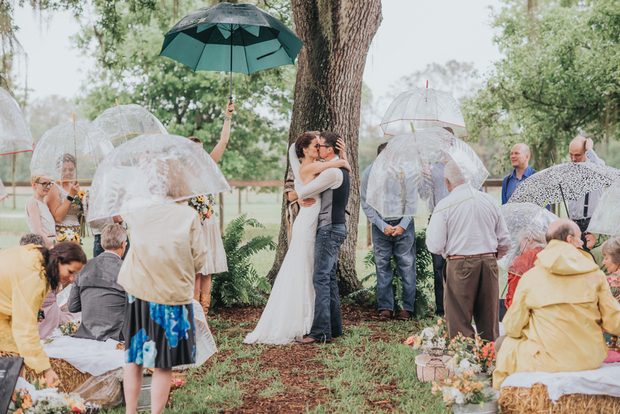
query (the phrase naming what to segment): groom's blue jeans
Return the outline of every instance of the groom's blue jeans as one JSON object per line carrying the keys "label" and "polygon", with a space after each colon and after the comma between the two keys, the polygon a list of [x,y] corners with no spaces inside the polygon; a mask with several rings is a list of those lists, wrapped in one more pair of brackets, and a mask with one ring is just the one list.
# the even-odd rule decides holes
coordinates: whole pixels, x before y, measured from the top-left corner
{"label": "groom's blue jeans", "polygon": [[313,325],[308,336],[318,341],[329,342],[334,338],[342,335],[342,322],[340,309],[339,292],[336,276],[337,263],[339,250],[346,236],[346,224],[333,224],[324,226],[318,229],[316,238],[313,283],[315,291],[315,304]]}

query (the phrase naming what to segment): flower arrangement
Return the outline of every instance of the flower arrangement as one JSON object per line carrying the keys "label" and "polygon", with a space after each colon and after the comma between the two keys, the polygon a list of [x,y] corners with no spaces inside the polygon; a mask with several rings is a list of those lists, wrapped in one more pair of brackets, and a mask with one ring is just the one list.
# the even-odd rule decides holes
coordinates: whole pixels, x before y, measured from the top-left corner
{"label": "flower arrangement", "polygon": [[442,354],[444,349],[445,349],[448,341],[448,337],[445,319],[439,317],[435,325],[424,329],[417,335],[413,335],[406,340],[404,344],[412,345],[414,349],[419,350],[420,353],[437,353]]}
{"label": "flower arrangement", "polygon": [[60,384],[47,384],[43,378],[35,382],[33,386],[24,382],[30,389],[22,388],[14,391],[11,404],[9,408],[9,412],[15,414],[67,414],[86,413],[87,409],[82,398],[76,394],[69,394],[59,393],[56,387]]}
{"label": "flower arrangement", "polygon": [[194,197],[188,200],[188,205],[196,210],[199,214],[202,223],[213,215],[213,211],[214,199],[213,195],[210,194],[206,196],[200,196]]}
{"label": "flower arrangement", "polygon": [[59,326],[59,329],[63,336],[74,336],[80,326],[80,322],[68,321],[63,324]]}
{"label": "flower arrangement", "polygon": [[470,370],[465,370],[461,378],[455,377],[447,379],[442,383],[433,382],[432,389],[434,395],[441,393],[445,402],[449,404],[479,404],[482,406],[486,402],[491,401],[494,397],[494,393],[485,386],[484,381],[480,381],[475,378],[475,373]]}
{"label": "flower arrangement", "polygon": [[80,225],[78,233],[79,237],[82,238],[86,236],[86,221],[84,211],[84,206],[85,198],[88,197],[88,192],[82,189],[80,189],[77,194],[73,198],[71,205],[78,209],[78,218]]}
{"label": "flower arrangement", "polygon": [[495,368],[495,360],[494,343],[482,340],[476,333],[475,339],[465,337],[459,333],[456,337],[452,339],[448,348],[448,354],[453,357],[447,361],[446,366],[459,377],[468,371],[475,373],[485,373],[490,374]]}
{"label": "flower arrangement", "polygon": [[62,227],[59,231],[59,233],[56,238],[57,242],[70,241],[75,242],[81,245],[82,245],[82,240],[78,233],[74,232],[73,230]]}

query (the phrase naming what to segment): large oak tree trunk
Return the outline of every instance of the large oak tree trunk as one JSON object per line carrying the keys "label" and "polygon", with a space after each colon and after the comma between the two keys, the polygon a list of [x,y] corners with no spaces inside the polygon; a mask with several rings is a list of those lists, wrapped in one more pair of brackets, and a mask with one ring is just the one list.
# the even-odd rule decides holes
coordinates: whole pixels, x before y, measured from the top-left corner
{"label": "large oak tree trunk", "polygon": [[[369,47],[382,19],[380,0],[291,0],[297,34],[305,45],[300,51],[295,88],[293,112],[289,136],[289,145],[293,143],[298,135],[306,131],[333,131],[341,135],[347,146],[347,156],[352,168],[350,197],[348,207],[347,237],[340,251],[337,275],[341,294],[345,295],[360,288],[355,268],[360,198],[358,160],[358,142],[363,71]],[[271,280],[275,279],[287,250],[286,223],[283,213],[277,253],[274,264],[268,276]]]}

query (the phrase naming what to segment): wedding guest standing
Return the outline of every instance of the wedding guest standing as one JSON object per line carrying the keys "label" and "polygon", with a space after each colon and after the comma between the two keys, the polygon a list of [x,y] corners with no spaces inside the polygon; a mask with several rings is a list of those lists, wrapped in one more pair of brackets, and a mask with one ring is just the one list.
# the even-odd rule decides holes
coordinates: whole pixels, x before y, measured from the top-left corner
{"label": "wedding guest standing", "polygon": [[[580,228],[583,242],[583,250],[590,251],[589,246],[593,246],[597,239],[592,234],[586,233],[591,218],[603,194],[603,189],[599,189],[586,194],[577,200],[569,201],[569,218],[573,220]],[[599,158],[593,148],[593,140],[580,136],[576,136],[571,142],[569,146],[569,154],[572,162],[588,162],[602,165],[606,162]]]}
{"label": "wedding guest standing", "polygon": [[26,219],[31,232],[42,236],[45,242],[45,247],[51,248],[56,240],[55,221],[45,201],[45,197],[49,194],[53,183],[51,179],[47,178],[45,173],[38,173],[40,174],[31,176],[31,184],[34,190],[33,197],[28,200],[25,207]]}
{"label": "wedding guest standing", "polygon": [[[211,293],[211,275],[228,271],[226,254],[223,244],[217,219],[213,215],[201,222],[207,245],[207,259],[203,266],[195,276],[195,282],[194,299],[200,302],[206,314],[208,313],[210,307]],[[218,143],[210,154],[211,158],[217,163],[219,162],[229,141],[232,115],[234,111],[234,102],[229,102],[226,110],[222,132]],[[191,137],[190,139],[203,147],[203,143],[197,137]]]}
{"label": "wedding guest standing", "polygon": [[[194,292],[195,275],[204,266],[208,251],[198,213],[184,202],[156,206],[123,215],[132,231],[132,245],[120,270],[118,281],[127,294],[122,332],[125,340],[125,351],[124,390],[126,405],[126,413],[135,414],[142,383],[143,367],[155,368],[151,385],[151,412],[158,414],[163,411],[169,394],[173,366],[195,363],[195,332],[192,303]],[[168,199],[181,199],[190,193],[181,178],[183,174],[171,172],[164,192]]]}
{"label": "wedding guest standing", "polygon": [[123,262],[121,257],[125,252],[127,241],[127,234],[125,229],[118,224],[110,224],[104,228],[101,234],[101,243],[105,251],[88,262],[84,268],[76,277],[68,301],[68,311],[73,312],[82,312],[82,322],[74,337],[105,341],[110,338],[118,341],[122,340],[121,328],[124,319],[125,291],[117,282],[119,272]]}
{"label": "wedding guest standing", "polygon": [[519,185],[527,178],[537,172],[529,164],[531,153],[529,147],[523,143],[518,143],[511,148],[510,159],[511,164],[514,169],[512,173],[504,178],[502,185],[502,205],[507,203],[510,198]]}
{"label": "wedding guest standing", "polygon": [[37,327],[37,317],[46,317],[40,313],[40,308],[48,292],[71,282],[87,261],[86,256],[78,244],[71,242],[60,242],[51,250],[30,244],[0,251],[0,333],[0,351],[20,354],[27,366],[51,383],[59,378],[51,368],[49,359],[43,349]]}
{"label": "wedding guest standing", "polygon": [[450,195],[438,203],[428,226],[426,244],[430,252],[443,255],[447,260],[444,304],[449,335],[454,338],[459,332],[468,337],[474,337],[475,332],[471,323],[473,317],[477,330],[483,339],[493,341],[499,336],[499,311],[498,307],[499,295],[497,259],[503,257],[511,247],[510,235],[498,205],[493,197],[483,192],[477,192],[473,198],[472,193],[454,160],[445,165],[444,176],[445,183]]}
{"label": "wedding guest standing", "polygon": [[[416,277],[415,232],[414,223],[411,217],[407,217],[392,219],[385,219],[372,207],[366,201],[367,186],[373,164],[364,171],[361,182],[361,202],[363,210],[372,225],[372,239],[374,248],[377,279],[377,292],[378,308],[381,320],[389,320],[395,308],[394,291],[392,281],[394,273],[391,266],[392,255],[396,258],[397,272],[401,279],[403,288],[402,295],[403,309],[399,309],[395,316],[400,320],[408,320],[413,311],[416,291]],[[377,150],[377,157],[383,150],[388,143],[382,143]],[[401,194],[395,194],[399,199]]]}
{"label": "wedding guest standing", "polygon": [[76,181],[70,182],[74,178],[76,167],[76,159],[73,155],[66,153],[59,157],[56,163],[56,167],[62,180],[59,185],[57,182],[51,189],[45,200],[55,221],[56,235],[61,228],[69,229],[77,233],[80,225],[78,218],[79,209],[72,203],[79,190],[79,185]]}

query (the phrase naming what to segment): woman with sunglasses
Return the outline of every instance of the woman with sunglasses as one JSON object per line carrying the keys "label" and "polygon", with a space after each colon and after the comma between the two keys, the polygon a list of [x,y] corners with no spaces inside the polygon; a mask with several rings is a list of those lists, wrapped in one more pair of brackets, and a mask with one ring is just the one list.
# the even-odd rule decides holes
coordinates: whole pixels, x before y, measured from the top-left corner
{"label": "woman with sunglasses", "polygon": [[45,198],[49,193],[53,184],[52,180],[45,176],[48,174],[42,173],[40,174],[31,176],[31,184],[33,188],[33,197],[28,200],[25,207],[27,222],[31,232],[42,236],[46,242],[44,247],[51,248],[55,240],[55,220],[46,203]]}

